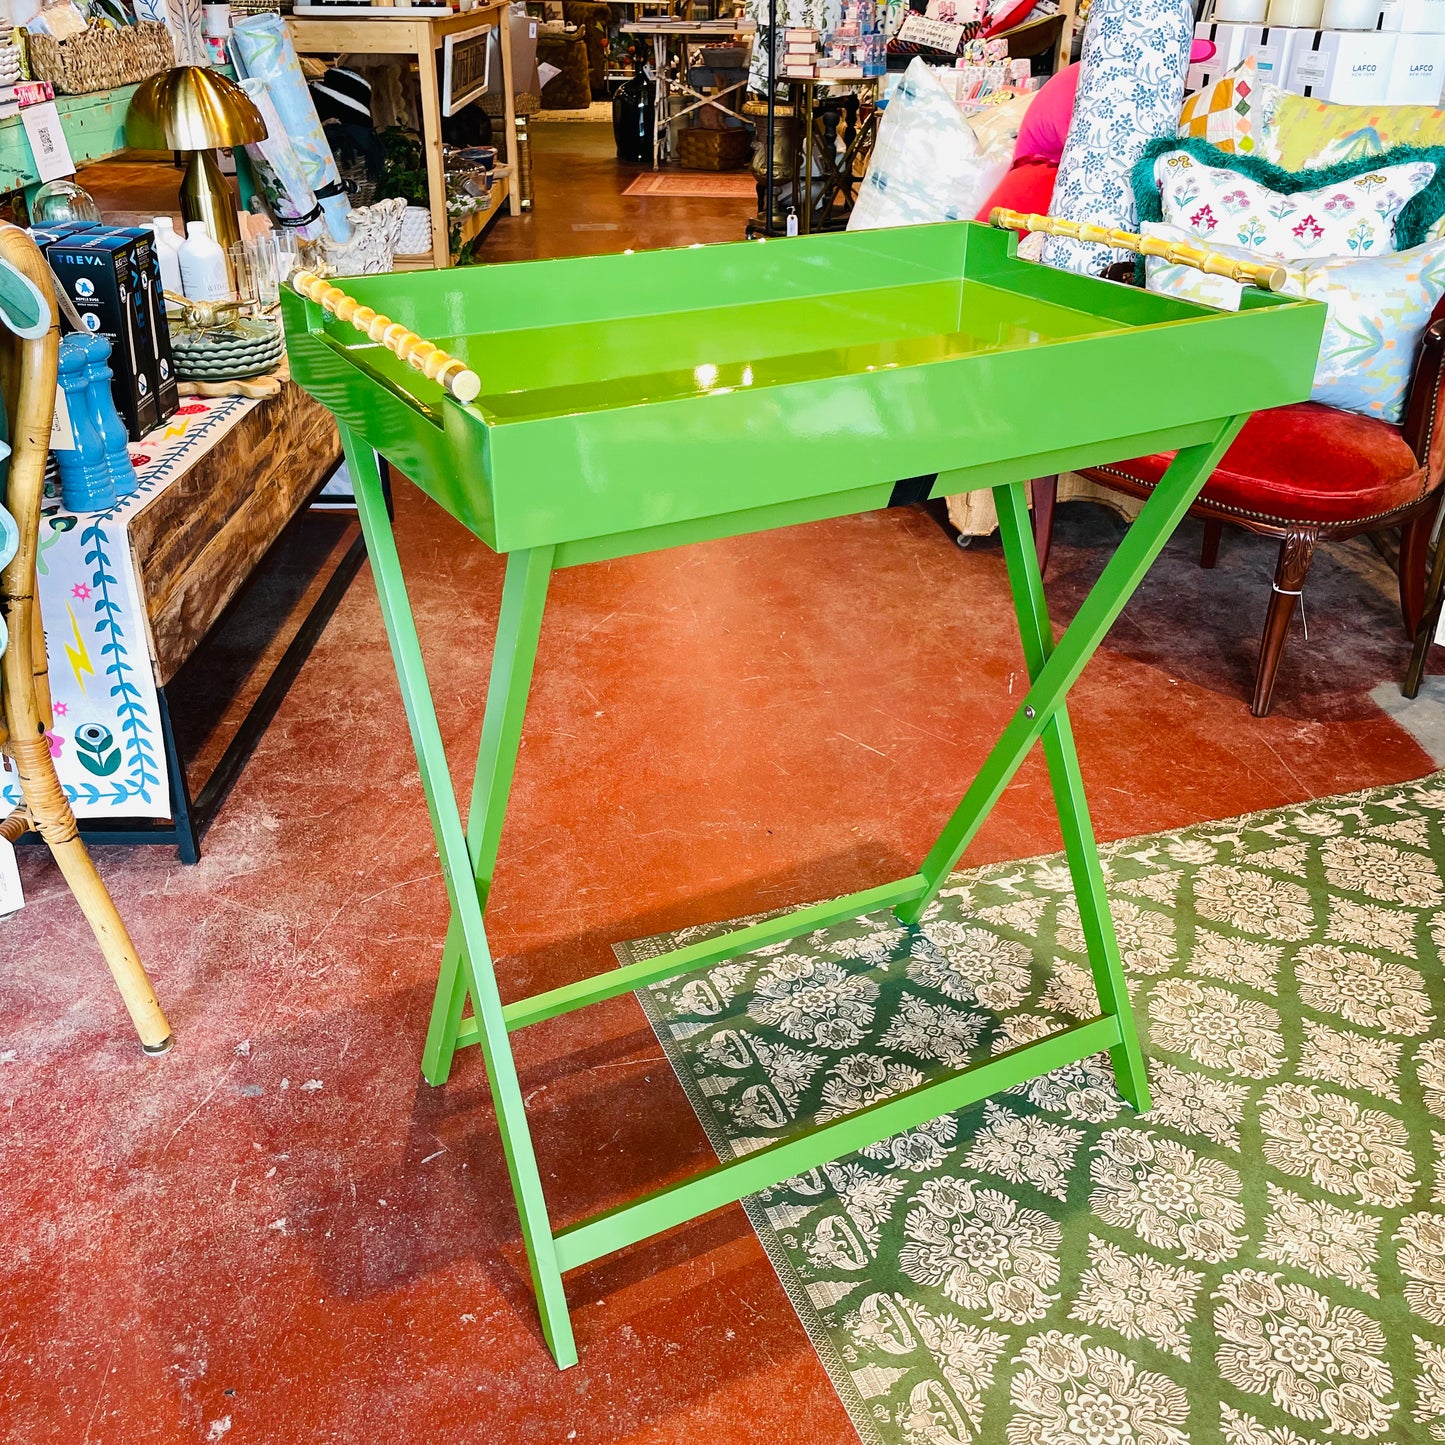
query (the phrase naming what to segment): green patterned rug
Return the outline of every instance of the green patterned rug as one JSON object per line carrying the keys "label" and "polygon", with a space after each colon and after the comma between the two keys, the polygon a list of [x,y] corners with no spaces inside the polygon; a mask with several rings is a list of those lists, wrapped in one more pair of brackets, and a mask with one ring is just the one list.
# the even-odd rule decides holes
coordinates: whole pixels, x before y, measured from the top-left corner
{"label": "green patterned rug", "polygon": [[[744,1201],[749,1215],[863,1440],[881,1445],[1291,1445],[1358,1440],[1445,1442],[1445,774],[1416,783],[1113,845],[1103,850],[1116,922],[1151,1067],[1154,1110],[1137,1117],[1117,1096],[1103,1055],[942,1119]],[[960,873],[921,926],[908,932],[885,913],[748,955],[638,995],[720,1157],[728,1159],[1098,1011],[1066,870],[1055,857]],[[710,927],[618,948],[627,962],[715,932]]]}

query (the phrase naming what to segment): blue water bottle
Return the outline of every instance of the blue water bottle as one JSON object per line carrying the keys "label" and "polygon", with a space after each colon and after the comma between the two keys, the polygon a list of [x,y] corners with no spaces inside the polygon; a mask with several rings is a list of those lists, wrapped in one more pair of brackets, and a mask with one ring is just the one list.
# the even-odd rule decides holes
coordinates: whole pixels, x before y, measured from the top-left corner
{"label": "blue water bottle", "polygon": [[109,363],[112,347],[108,338],[93,333],[81,337],[87,361],[86,374],[90,413],[100,435],[107,467],[118,500],[134,494],[138,486],[138,478],[127,448],[127,432],[116,407],[112,389],[112,371]]}
{"label": "blue water bottle", "polygon": [[72,513],[102,511],[115,506],[118,500],[97,424],[91,413],[89,399],[87,337],[74,333],[61,338],[58,360],[60,389],[65,401],[73,444],[71,449],[58,449],[55,453],[61,479],[62,504]]}

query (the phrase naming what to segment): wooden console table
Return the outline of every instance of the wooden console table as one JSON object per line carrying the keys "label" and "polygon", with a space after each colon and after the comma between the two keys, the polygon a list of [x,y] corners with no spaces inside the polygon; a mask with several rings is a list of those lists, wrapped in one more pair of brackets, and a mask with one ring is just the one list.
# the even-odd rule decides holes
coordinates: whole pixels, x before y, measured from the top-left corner
{"label": "wooden console table", "polygon": [[410,55],[417,58],[432,234],[432,263],[437,269],[451,265],[441,129],[441,100],[434,58],[447,36],[472,30],[483,24],[499,30],[503,73],[505,142],[508,165],[494,183],[491,207],[463,222],[463,243],[473,237],[499,212],[504,199],[513,217],[522,213],[516,175],[518,153],[514,105],[509,5],[492,2],[462,13],[439,14],[418,11],[413,19],[400,10],[389,10],[384,16],[343,18],[292,17],[287,23],[297,54],[328,55]]}
{"label": "wooden console table", "polygon": [[339,438],[331,417],[290,381],[276,397],[259,402],[237,425],[147,504],[131,523],[132,554],[149,626],[172,802],[172,826],[128,828],[99,823],[82,827],[99,841],[175,842],[183,862],[198,861],[200,841],[365,556],[358,533],[197,795],[191,796],[186,765],[171,725],[169,688],[286,529],[320,491],[340,460]]}

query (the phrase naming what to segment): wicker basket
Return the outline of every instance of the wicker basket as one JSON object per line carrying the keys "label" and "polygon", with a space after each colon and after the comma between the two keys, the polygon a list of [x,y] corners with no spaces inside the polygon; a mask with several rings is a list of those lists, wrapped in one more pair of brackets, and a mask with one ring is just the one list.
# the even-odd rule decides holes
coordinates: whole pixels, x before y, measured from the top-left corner
{"label": "wicker basket", "polygon": [[371,178],[365,157],[354,156],[345,161],[336,158],[337,168],[347,194],[354,206],[370,205],[377,197],[377,181]]}
{"label": "wicker basket", "polygon": [[745,43],[729,45],[705,45],[699,47],[697,53],[701,64],[710,69],[740,69],[748,67],[749,57],[749,46]]}
{"label": "wicker basket", "polygon": [[746,129],[706,129],[701,127],[683,131],[679,140],[678,150],[680,166],[687,169],[722,171],[738,169],[749,162],[752,150],[752,137]]}
{"label": "wicker basket", "polygon": [[175,62],[171,37],[164,23],[143,21],[123,29],[102,28],[93,24],[74,37],[60,42],[44,34],[29,34],[28,43],[31,71],[35,79],[49,81],[58,94],[85,94],[133,84],[171,68]]}

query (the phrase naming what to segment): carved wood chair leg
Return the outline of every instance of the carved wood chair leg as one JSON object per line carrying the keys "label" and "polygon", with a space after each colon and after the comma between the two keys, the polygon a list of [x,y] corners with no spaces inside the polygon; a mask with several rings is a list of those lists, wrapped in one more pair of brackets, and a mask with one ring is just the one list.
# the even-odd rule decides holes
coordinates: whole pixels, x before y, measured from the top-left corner
{"label": "carved wood chair leg", "polygon": [[1269,713],[1278,668],[1288,631],[1312,561],[1319,534],[1318,528],[1311,527],[1290,531],[1282,541],[1262,639],[1251,710],[1253,716],[1262,717]]}
{"label": "carved wood chair leg", "polygon": [[1041,574],[1046,570],[1051,547],[1059,478],[1055,475],[1033,480],[1031,484],[1031,498],[1033,517],[1034,540]]}
{"label": "carved wood chair leg", "polygon": [[1204,524],[1203,541],[1199,566],[1204,569],[1212,569],[1216,566],[1222,534],[1223,523],[1217,520],[1206,520]]}
{"label": "carved wood chair leg", "polygon": [[1407,636],[1414,639],[1424,612],[1429,545],[1440,510],[1439,492],[1431,504],[1416,512],[1402,524],[1398,569],[1399,592],[1402,618]]}

